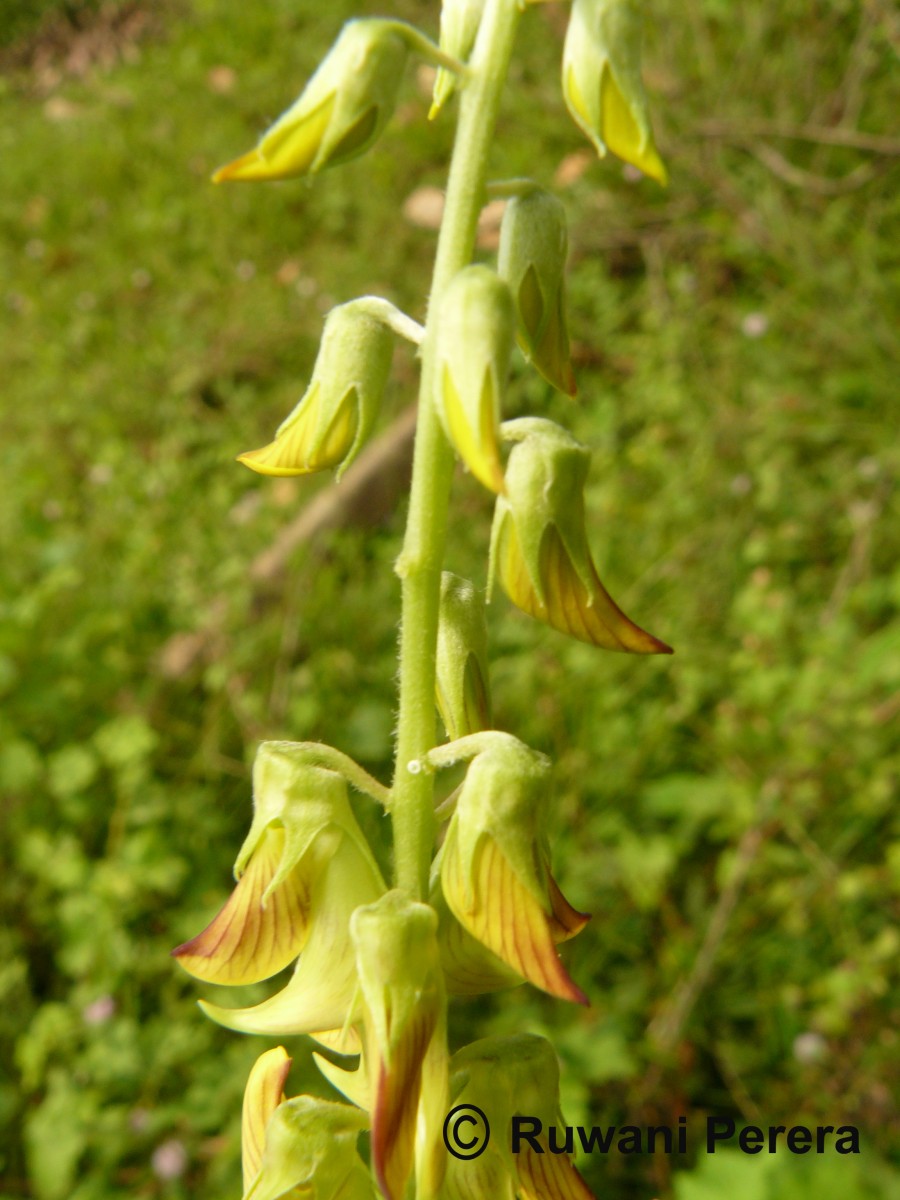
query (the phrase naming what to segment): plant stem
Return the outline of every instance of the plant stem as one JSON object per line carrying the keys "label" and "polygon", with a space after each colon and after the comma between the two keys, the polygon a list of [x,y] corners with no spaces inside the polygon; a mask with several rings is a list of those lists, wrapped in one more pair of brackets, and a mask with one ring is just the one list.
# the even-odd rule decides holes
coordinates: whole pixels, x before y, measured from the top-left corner
{"label": "plant stem", "polygon": [[435,663],[441,571],[443,563],[454,454],[440,427],[435,405],[436,375],[434,352],[435,322],[441,295],[454,275],[471,262],[475,244],[477,219],[484,200],[489,154],[519,18],[518,0],[488,0],[460,96],[460,111],[449,175],[444,214],[439,235],[423,346],[419,407],[408,518],[403,548],[396,570],[402,581],[399,721],[391,808],[393,823],[396,885],[418,899],[425,899],[434,834],[433,781],[429,775],[409,773],[407,764],[424,756],[434,745],[436,733],[435,698]]}

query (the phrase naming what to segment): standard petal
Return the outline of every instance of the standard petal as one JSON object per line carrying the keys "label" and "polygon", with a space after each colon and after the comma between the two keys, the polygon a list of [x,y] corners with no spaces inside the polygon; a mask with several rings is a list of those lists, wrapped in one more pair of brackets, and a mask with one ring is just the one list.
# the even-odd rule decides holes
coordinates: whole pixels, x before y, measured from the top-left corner
{"label": "standard petal", "polygon": [[493,839],[485,835],[480,841],[472,862],[472,877],[467,879],[465,867],[456,849],[451,828],[444,849],[442,882],[448,905],[461,924],[480,942],[526,980],[550,994],[578,1003],[588,1004],[587,997],[568,975],[556,951],[549,914],[544,911],[534,896],[518,879]]}
{"label": "standard petal", "polygon": [[284,845],[284,830],[270,828],[265,834],[226,904],[213,920],[199,935],[173,950],[172,954],[186,971],[198,979],[217,984],[242,985],[257,982],[275,975],[290,963],[302,950],[308,934],[309,895],[300,872],[296,869],[279,885],[273,889],[264,903],[263,896],[278,868]]}
{"label": "standard petal", "polygon": [[542,603],[530,578],[519,544],[514,522],[506,518],[496,563],[503,587],[510,599],[523,611],[564,633],[599,647],[615,651],[645,654],[669,654],[673,652],[668,645],[634,624],[613,601],[591,563],[592,587],[590,592],[578,575],[555,527],[548,525],[541,544],[540,573],[546,601]]}

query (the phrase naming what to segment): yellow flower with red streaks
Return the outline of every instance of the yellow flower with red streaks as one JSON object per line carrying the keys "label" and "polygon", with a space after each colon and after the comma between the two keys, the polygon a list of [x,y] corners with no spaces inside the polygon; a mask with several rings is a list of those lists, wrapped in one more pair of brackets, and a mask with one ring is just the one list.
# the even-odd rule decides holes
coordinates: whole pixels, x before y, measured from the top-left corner
{"label": "yellow flower with red streaks", "polygon": [[300,955],[292,978],[283,990],[255,1007],[233,1010],[201,1001],[201,1006],[212,1019],[232,1029],[274,1035],[308,1033],[345,1052],[358,1052],[358,1039],[348,1020],[357,984],[354,953],[349,934],[350,915],[357,906],[371,902],[385,891],[385,885],[350,806],[345,781],[334,772],[309,764],[291,743],[263,742],[254,765],[254,821],[236,862],[238,884],[225,906],[202,933],[173,952],[181,965],[192,975],[209,982],[237,985],[268,978]]}
{"label": "yellow flower with red streaks", "polygon": [[506,495],[497,498],[491,541],[490,583],[498,578],[509,598],[523,611],[562,632],[605,649],[644,654],[673,653],[670,647],[632,622],[615,603],[598,576],[588,545],[583,494],[591,453],[556,423],[539,418],[522,418],[503,424],[504,438],[515,442],[506,466]]}
{"label": "yellow flower with red streaks", "polygon": [[448,906],[463,928],[517,974],[548,993],[580,1003],[587,1003],[587,998],[567,974],[555,946],[578,933],[589,919],[570,906],[549,871],[549,855],[543,825],[547,806],[549,766],[547,760],[507,733],[493,732],[483,735],[491,743],[471,760],[440,854],[439,867],[441,887]]}

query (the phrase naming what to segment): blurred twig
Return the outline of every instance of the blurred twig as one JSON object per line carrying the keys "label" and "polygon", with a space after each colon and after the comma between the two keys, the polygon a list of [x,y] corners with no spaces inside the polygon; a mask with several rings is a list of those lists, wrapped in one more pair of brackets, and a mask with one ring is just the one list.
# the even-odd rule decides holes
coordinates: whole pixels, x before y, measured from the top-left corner
{"label": "blurred twig", "polygon": [[763,119],[754,119],[731,122],[712,119],[701,122],[695,127],[698,134],[705,137],[744,142],[751,138],[764,137],[776,137],[860,150],[890,157],[900,157],[900,138],[868,133],[850,128],[810,125],[794,126]]}

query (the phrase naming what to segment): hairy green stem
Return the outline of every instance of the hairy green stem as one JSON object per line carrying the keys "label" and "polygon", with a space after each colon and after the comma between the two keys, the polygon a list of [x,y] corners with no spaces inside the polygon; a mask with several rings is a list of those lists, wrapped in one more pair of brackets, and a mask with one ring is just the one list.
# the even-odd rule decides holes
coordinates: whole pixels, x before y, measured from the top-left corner
{"label": "hairy green stem", "polygon": [[440,426],[435,406],[436,373],[434,355],[435,321],[441,295],[454,275],[472,261],[479,212],[484,198],[489,154],[519,18],[518,0],[488,0],[460,99],[460,111],[448,181],[444,214],[438,241],[422,355],[421,382],[409,512],[403,549],[396,570],[402,581],[399,720],[391,807],[393,823],[396,884],[418,899],[425,899],[434,834],[433,781],[429,775],[409,773],[407,763],[422,758],[434,745],[436,733],[435,696],[435,661],[441,569],[443,565],[453,454]]}

